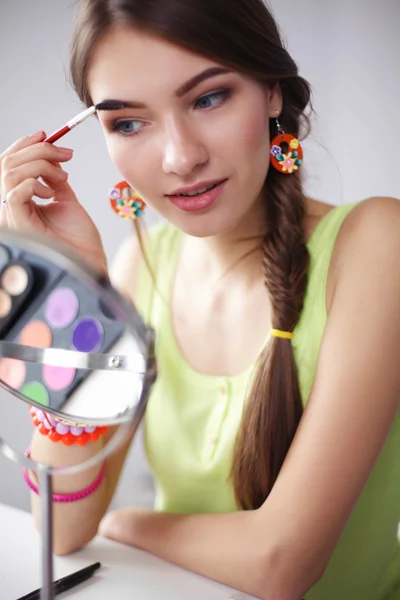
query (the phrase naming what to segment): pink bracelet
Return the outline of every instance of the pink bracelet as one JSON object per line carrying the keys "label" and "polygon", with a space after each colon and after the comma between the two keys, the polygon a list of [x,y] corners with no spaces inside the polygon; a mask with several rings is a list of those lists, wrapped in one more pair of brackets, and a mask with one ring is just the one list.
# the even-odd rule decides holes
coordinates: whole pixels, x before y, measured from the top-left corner
{"label": "pink bracelet", "polygon": [[[81,500],[93,494],[100,486],[105,476],[105,462],[104,462],[101,470],[94,482],[84,489],[70,494],[53,494],[52,497],[53,502],[60,503],[67,503]],[[39,489],[30,478],[27,469],[23,466],[23,476],[25,481],[28,486],[35,494],[39,494]],[[30,449],[28,448],[24,455],[30,458]]]}

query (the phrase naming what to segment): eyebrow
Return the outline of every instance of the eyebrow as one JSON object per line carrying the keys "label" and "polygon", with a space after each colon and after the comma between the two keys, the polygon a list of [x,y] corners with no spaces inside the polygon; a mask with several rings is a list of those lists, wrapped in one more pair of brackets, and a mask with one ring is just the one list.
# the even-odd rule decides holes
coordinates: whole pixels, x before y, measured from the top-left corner
{"label": "eyebrow", "polygon": [[[185,95],[201,83],[206,80],[223,74],[232,73],[232,69],[224,67],[211,67],[193,77],[175,91],[175,95],[179,98]],[[105,99],[99,103],[102,104],[111,104],[116,103],[121,105],[121,110],[125,108],[142,109],[148,108],[145,103],[134,101],[129,101],[114,99]],[[108,108],[110,109],[105,108],[104,110],[120,110],[120,108],[116,109]]]}

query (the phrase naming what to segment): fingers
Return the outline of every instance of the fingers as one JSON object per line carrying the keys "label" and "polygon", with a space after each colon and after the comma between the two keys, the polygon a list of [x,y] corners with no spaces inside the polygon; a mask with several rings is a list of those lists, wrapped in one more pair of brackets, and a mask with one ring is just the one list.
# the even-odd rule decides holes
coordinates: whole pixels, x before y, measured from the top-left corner
{"label": "fingers", "polygon": [[[0,225],[12,227],[28,225],[33,213],[39,214],[31,197],[36,196],[43,199],[50,199],[55,195],[55,191],[60,192],[67,192],[73,197],[72,191],[67,183],[68,175],[61,167],[60,163],[68,161],[73,157],[73,151],[67,148],[61,148],[43,141],[46,136],[45,132],[38,132],[32,135],[19,139],[0,155],[0,197],[7,198],[7,203],[1,205],[0,216]],[[43,183],[38,182],[38,178],[42,178]]]}
{"label": "fingers", "polygon": [[2,180],[2,187],[6,190],[12,190],[27,179],[32,178],[38,179],[40,177],[46,178],[49,182],[60,183],[66,181],[68,178],[68,174],[64,170],[45,160],[36,160],[10,168],[11,161],[6,158],[4,162],[4,170]]}
{"label": "fingers", "polygon": [[0,154],[0,176],[1,174],[1,167],[4,157],[14,154],[19,151],[34,144],[44,140],[46,136],[45,132],[41,131],[33,134],[29,136],[26,136],[20,139],[15,142],[8,148],[4,152]]}
{"label": "fingers", "polygon": [[[11,176],[12,183],[18,168],[24,165],[36,162],[36,171],[38,166],[37,161],[47,161],[50,163],[58,163],[65,162],[71,159],[73,155],[73,150],[66,148],[61,148],[47,143],[43,141],[46,135],[43,131],[36,134],[19,139],[0,155],[0,191],[4,197],[9,190],[8,186],[5,181]],[[30,171],[30,176],[37,176],[34,171]],[[24,170],[25,176],[27,171]]]}
{"label": "fingers", "polygon": [[7,205],[1,209],[2,219],[6,219],[8,228],[18,228],[29,229],[32,225],[33,214],[37,209],[36,204],[31,201],[32,196],[36,196],[42,199],[51,199],[54,195],[54,191],[50,188],[44,185],[34,178],[30,178],[24,180],[7,194]]}
{"label": "fingers", "polygon": [[25,146],[15,150],[11,150],[17,143],[12,146],[3,153],[0,157],[0,175],[3,175],[3,171],[16,168],[23,164],[40,159],[44,159],[51,162],[65,162],[71,159],[73,155],[73,150],[71,149],[54,146],[45,142],[41,142],[33,145]]}
{"label": "fingers", "polygon": [[[45,139],[45,132],[40,131],[28,136],[26,136],[16,141],[0,155],[0,198],[4,199],[8,193],[2,182],[3,177],[2,176],[4,168],[4,162],[7,162],[8,158],[9,157],[27,147],[29,147],[38,142]],[[3,227],[7,225],[8,221],[6,206],[2,203],[0,210],[0,223]]]}

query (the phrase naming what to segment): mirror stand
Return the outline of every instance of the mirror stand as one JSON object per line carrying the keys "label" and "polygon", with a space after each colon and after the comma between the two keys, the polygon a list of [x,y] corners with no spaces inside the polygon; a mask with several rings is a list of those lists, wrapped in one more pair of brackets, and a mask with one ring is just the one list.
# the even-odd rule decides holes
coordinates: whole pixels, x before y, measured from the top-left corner
{"label": "mirror stand", "polygon": [[38,469],[40,512],[40,525],[41,547],[42,579],[41,600],[53,600],[54,596],[53,582],[54,578],[53,574],[54,570],[53,565],[53,515],[52,492],[52,474],[51,467],[45,464],[41,464]]}

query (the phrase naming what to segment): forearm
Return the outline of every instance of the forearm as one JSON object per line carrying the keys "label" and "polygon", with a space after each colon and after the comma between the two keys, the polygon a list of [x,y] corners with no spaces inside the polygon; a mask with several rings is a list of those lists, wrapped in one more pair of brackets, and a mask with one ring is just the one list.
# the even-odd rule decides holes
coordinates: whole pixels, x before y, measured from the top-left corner
{"label": "forearm", "polygon": [[[105,503],[107,480],[107,474],[99,488],[91,495],[77,502],[63,503],[53,502],[53,537],[54,549],[57,554],[64,554],[74,551],[87,543],[94,537],[99,523],[107,507]],[[31,448],[31,456],[35,461],[50,464],[56,467],[65,467],[83,463],[99,452],[103,444],[101,439],[82,447],[74,445],[69,447],[62,444],[52,442],[36,430],[33,436]],[[53,493],[60,494],[69,494],[84,489],[95,481],[101,469],[101,464],[74,475],[61,475],[53,477]],[[36,526],[39,530],[40,505],[40,498],[33,492],[31,498],[32,510]],[[29,473],[35,484],[37,480],[35,473]]]}
{"label": "forearm", "polygon": [[263,600],[301,600],[306,592],[316,583],[317,579],[305,573],[300,560],[293,562],[290,553],[271,541],[277,535],[272,521],[268,528],[260,520],[258,511],[242,511],[226,514],[199,514],[185,515],[165,513],[132,508],[115,511],[106,516],[100,527],[100,534],[120,542],[140,548],[172,563],[239,590]]}
{"label": "forearm", "polygon": [[[53,531],[54,551],[58,554],[67,554],[76,550],[89,542],[96,535],[99,523],[104,515],[113,496],[130,442],[131,438],[116,453],[106,459],[105,476],[99,488],[89,496],[81,500],[68,503],[53,502]],[[109,440],[115,432],[115,428],[110,428],[106,435],[102,436],[98,441],[89,443],[83,447],[75,445],[69,446],[51,441],[36,430],[33,437],[31,448],[31,456],[34,460],[60,467],[64,467],[81,464],[97,454]],[[99,464],[86,470],[73,475],[61,475],[53,477],[53,493],[60,494],[69,494],[85,489],[97,479],[103,464]],[[40,512],[39,497],[33,492],[31,496],[33,514],[36,527],[40,527],[39,518]]]}
{"label": "forearm", "polygon": [[107,523],[107,536],[148,551],[166,560],[205,576],[258,597],[270,600],[274,597],[265,590],[266,573],[271,572],[271,594],[273,585],[272,567],[273,555],[269,551],[266,533],[259,530],[255,511],[243,511],[227,514],[181,515],[126,509],[118,512],[118,517],[113,521],[111,512],[111,523]]}

